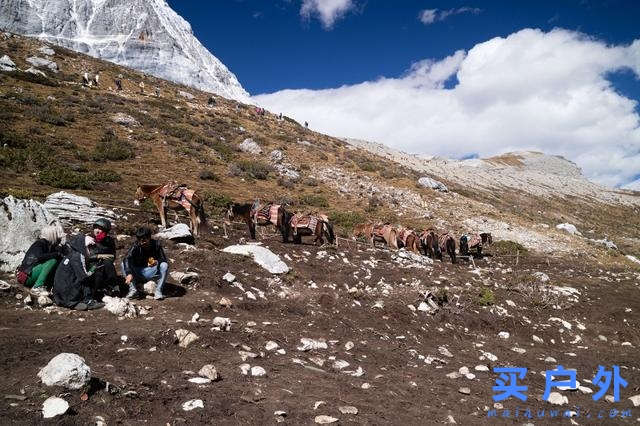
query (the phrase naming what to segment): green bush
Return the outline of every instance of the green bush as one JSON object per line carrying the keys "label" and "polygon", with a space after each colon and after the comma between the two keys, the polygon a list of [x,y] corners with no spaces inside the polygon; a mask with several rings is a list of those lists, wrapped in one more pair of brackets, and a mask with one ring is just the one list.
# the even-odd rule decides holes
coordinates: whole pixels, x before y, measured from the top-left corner
{"label": "green bush", "polygon": [[110,170],[101,170],[97,171],[89,173],[89,179],[96,182],[118,182],[122,180],[121,176],[117,172]]}
{"label": "green bush", "polygon": [[489,306],[494,304],[495,300],[495,298],[493,293],[490,289],[486,288],[484,288],[480,293],[478,299],[478,303],[482,306]]}
{"label": "green bush", "polygon": [[226,205],[233,201],[228,196],[214,192],[205,191],[202,195],[205,203],[205,207],[207,207],[214,212],[221,213],[226,210]]}
{"label": "green bush", "polygon": [[49,105],[39,105],[33,107],[33,113],[36,118],[43,122],[56,126],[67,126],[71,122],[75,121],[75,119],[72,115],[68,114],[62,114],[60,113]]}
{"label": "green bush", "polygon": [[133,158],[134,154],[133,146],[129,142],[118,139],[113,131],[107,131],[105,134],[95,147],[92,154],[92,159],[95,161],[105,160],[114,161],[119,161]]}
{"label": "green bush", "polygon": [[199,177],[200,179],[205,180],[211,180],[215,182],[219,182],[221,180],[220,179],[216,174],[209,170],[205,170],[201,172],[200,171]]}
{"label": "green bush", "polygon": [[233,150],[228,146],[222,142],[214,139],[210,139],[202,137],[198,137],[195,142],[205,145],[210,148],[216,151],[220,156],[223,160],[227,161],[232,159],[234,155]]}
{"label": "green bush", "polygon": [[349,233],[355,225],[365,222],[364,216],[359,213],[355,212],[346,212],[334,211],[329,214],[329,218],[332,223],[337,227],[341,228],[345,233]]}
{"label": "green bush", "polygon": [[6,74],[16,79],[32,83],[34,83],[51,87],[57,87],[60,85],[55,81],[49,78],[41,75],[18,71],[13,71]]}
{"label": "green bush", "polygon": [[38,175],[37,180],[38,184],[64,189],[92,189],[94,186],[93,181],[90,180],[90,176],[87,174],[76,172],[66,167],[54,165],[42,170]]}
{"label": "green bush", "polygon": [[308,206],[321,207],[326,207],[330,206],[326,198],[319,195],[310,194],[299,197],[299,204]]}
{"label": "green bush", "polygon": [[231,174],[235,176],[243,176],[248,178],[262,180],[266,180],[273,169],[270,165],[259,161],[251,160],[242,160],[236,162],[231,165],[230,170]]}
{"label": "green bush", "polygon": [[360,161],[356,161],[357,166],[363,171],[372,172],[379,170],[379,167],[373,161],[367,160],[358,160]]}
{"label": "green bush", "polygon": [[520,256],[524,256],[528,254],[528,249],[519,243],[513,241],[507,240],[502,240],[493,243],[490,247],[492,252],[503,255],[515,255],[519,253]]}

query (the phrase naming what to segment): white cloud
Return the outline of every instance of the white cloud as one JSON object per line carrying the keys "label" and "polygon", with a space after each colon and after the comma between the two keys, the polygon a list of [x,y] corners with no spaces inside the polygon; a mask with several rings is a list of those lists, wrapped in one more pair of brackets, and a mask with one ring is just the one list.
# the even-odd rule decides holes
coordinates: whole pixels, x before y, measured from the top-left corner
{"label": "white cloud", "polygon": [[[308,121],[313,129],[332,135],[377,141],[408,152],[459,157],[472,152],[484,157],[517,150],[536,150],[563,156],[576,162],[590,178],[608,185],[624,185],[640,173],[640,118],[635,109],[637,102],[618,93],[606,78],[607,73],[629,67],[640,77],[640,39],[629,46],[610,46],[576,32],[556,30],[547,33],[526,28],[505,38],[498,37],[476,45],[467,52],[459,51],[441,60],[425,60],[417,62],[402,77],[381,79],[327,90],[287,90],[254,97],[256,102],[276,112],[282,112],[300,121]],[[459,81],[452,89],[444,83],[455,77]]]}
{"label": "white cloud", "polygon": [[450,16],[453,15],[468,13],[474,14],[476,15],[482,12],[482,9],[477,8],[465,7],[460,7],[462,8],[444,10],[434,9],[427,9],[423,10],[419,13],[418,18],[423,24],[427,25],[431,24],[435,22],[444,20]]}
{"label": "white cloud", "polygon": [[300,12],[301,16],[306,19],[310,19],[315,14],[321,22],[325,29],[331,29],[336,21],[343,16],[354,7],[353,0],[303,0]]}

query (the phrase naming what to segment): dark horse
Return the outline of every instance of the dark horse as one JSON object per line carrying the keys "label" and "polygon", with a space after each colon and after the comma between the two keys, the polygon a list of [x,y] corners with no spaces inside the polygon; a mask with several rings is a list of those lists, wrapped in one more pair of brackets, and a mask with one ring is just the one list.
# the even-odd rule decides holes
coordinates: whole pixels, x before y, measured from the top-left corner
{"label": "dark horse", "polygon": [[490,233],[482,233],[480,234],[474,234],[470,236],[466,235],[462,235],[460,239],[460,254],[464,256],[470,256],[470,250],[474,248],[476,249],[475,257],[482,257],[482,250],[484,245],[492,245],[492,237]]}
{"label": "dark horse", "polygon": [[452,263],[456,263],[456,255],[455,251],[456,249],[456,245],[455,238],[448,232],[441,235],[439,239],[439,243],[440,251],[444,253],[446,252],[450,257]]}
{"label": "dark horse", "polygon": [[324,244],[324,238],[325,236],[330,244],[335,244],[336,239],[333,228],[326,215],[322,214],[312,214],[302,215],[285,212],[285,218],[288,225],[288,231],[293,237],[294,244],[302,244],[302,236],[315,236],[314,244]]}
{"label": "dark horse", "polygon": [[287,224],[287,213],[282,205],[269,204],[255,208],[254,205],[247,203],[229,203],[224,218],[226,222],[236,220],[242,220],[247,224],[251,238],[256,239],[255,231],[257,226],[263,226],[274,225],[281,233],[283,243],[288,241],[289,230]]}
{"label": "dark horse", "polygon": [[442,252],[439,247],[438,236],[433,229],[427,229],[420,234],[420,244],[424,254],[429,257],[435,259],[442,260]]}

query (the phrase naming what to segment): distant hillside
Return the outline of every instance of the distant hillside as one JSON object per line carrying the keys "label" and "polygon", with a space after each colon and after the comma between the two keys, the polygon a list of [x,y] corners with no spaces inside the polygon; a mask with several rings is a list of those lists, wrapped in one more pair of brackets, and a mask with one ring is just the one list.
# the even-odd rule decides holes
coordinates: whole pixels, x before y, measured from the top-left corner
{"label": "distant hillside", "polygon": [[[624,252],[637,253],[640,246],[639,197],[633,193],[607,190],[584,179],[575,165],[563,159],[538,153],[519,153],[482,160],[453,161],[435,158],[423,159],[364,142],[342,140],[310,131],[287,117],[279,121],[276,110],[259,116],[253,107],[216,96],[214,105],[208,104],[209,94],[153,77],[147,77],[145,94],[138,93],[142,73],[59,47],[44,45],[42,41],[20,36],[0,35],[0,57],[7,54],[0,77],[0,135],[3,148],[0,152],[0,193],[39,199],[62,187],[107,204],[130,206],[137,184],[175,180],[194,186],[206,196],[208,212],[216,219],[227,200],[251,201],[257,198],[285,203],[293,210],[323,210],[334,220],[340,235],[348,235],[353,225],[364,220],[384,220],[420,229],[430,226],[459,233],[486,230],[539,251],[603,255],[599,245],[555,230],[556,223],[573,222],[588,238],[599,239],[608,234]],[[100,87],[82,87],[81,75],[86,70],[102,69]],[[443,193],[417,183],[423,175],[444,183],[451,191]],[[116,90],[114,80],[119,73],[124,75],[122,92]]]}

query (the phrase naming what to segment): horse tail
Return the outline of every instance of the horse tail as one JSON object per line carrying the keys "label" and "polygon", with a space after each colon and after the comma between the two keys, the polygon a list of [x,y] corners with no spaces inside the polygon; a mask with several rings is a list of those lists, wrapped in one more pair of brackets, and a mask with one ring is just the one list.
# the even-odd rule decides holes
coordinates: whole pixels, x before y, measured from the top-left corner
{"label": "horse tail", "polygon": [[328,234],[330,243],[333,244],[335,243],[335,236],[334,232],[333,227],[329,222],[325,221],[323,221],[323,225],[325,228]]}
{"label": "horse tail", "polygon": [[456,263],[455,242],[454,238],[450,236],[447,240],[446,247],[447,245],[447,251],[451,258],[452,263]]}
{"label": "horse tail", "polygon": [[280,207],[279,217],[280,225],[279,227],[282,237],[284,243],[287,243],[289,239],[290,222],[292,214],[286,211],[284,207]]}

